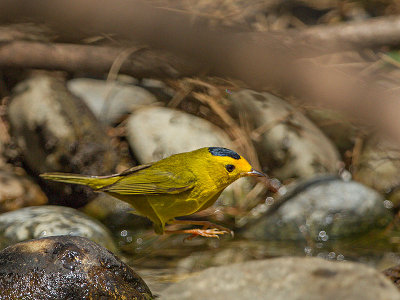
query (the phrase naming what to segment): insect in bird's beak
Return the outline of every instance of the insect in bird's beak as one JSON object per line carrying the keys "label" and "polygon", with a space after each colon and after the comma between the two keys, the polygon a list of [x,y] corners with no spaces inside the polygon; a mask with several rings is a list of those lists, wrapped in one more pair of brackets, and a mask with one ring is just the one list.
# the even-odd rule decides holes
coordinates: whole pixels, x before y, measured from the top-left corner
{"label": "insect in bird's beak", "polygon": [[249,176],[267,177],[268,177],[267,175],[261,172],[257,171],[253,169],[250,170],[252,171],[247,172],[246,175]]}

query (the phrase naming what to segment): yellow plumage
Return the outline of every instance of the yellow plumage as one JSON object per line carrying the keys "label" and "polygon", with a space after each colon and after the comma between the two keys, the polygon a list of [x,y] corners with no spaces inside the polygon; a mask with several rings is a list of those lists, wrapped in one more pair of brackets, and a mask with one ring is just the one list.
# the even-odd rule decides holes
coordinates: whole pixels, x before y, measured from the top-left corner
{"label": "yellow plumage", "polygon": [[[166,223],[173,222],[175,217],[185,216],[204,209],[212,205],[227,186],[239,178],[246,176],[266,176],[261,173],[252,169],[251,165],[242,157],[231,150],[217,147],[210,147],[170,156],[155,163],[134,167],[119,174],[107,176],[93,176],[63,173],[50,173],[40,174],[43,178],[55,181],[77,184],[88,186],[95,190],[104,192],[131,204],[138,213],[148,218],[153,222],[156,233],[163,234]],[[204,228],[204,229],[185,230],[179,231],[206,236],[216,236],[227,231],[221,230]],[[219,225],[214,227],[222,229]],[[197,224],[200,222],[191,222]]]}

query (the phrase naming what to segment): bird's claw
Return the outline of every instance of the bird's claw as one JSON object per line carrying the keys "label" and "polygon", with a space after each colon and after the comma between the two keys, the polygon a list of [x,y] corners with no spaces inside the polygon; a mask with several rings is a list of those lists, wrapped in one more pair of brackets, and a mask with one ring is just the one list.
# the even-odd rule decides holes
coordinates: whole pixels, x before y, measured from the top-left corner
{"label": "bird's claw", "polygon": [[221,230],[217,228],[210,228],[208,229],[194,229],[188,230],[187,234],[188,233],[192,233],[191,234],[190,236],[185,238],[184,240],[190,240],[197,236],[210,237],[218,238],[219,240],[219,235],[222,235],[228,233],[234,234],[229,230]]}

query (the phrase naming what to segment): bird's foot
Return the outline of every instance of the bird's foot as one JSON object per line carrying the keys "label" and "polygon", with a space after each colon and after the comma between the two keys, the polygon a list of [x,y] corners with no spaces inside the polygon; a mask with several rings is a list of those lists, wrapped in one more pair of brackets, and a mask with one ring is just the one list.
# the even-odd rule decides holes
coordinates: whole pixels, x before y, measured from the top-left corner
{"label": "bird's foot", "polygon": [[207,221],[203,221],[181,220],[175,220],[171,222],[173,224],[188,225],[201,225],[204,227],[201,229],[195,229],[177,230],[171,231],[167,230],[164,232],[168,234],[179,233],[187,233],[192,234],[188,237],[184,240],[190,240],[197,236],[212,237],[219,238],[219,236],[227,233],[234,237],[234,232],[227,228]]}
{"label": "bird's foot", "polygon": [[197,229],[177,230],[165,230],[164,232],[168,234],[176,234],[178,233],[191,234],[190,236],[185,238],[184,240],[190,240],[198,236],[219,238],[219,235],[222,235],[228,233],[227,231],[222,231],[216,228],[210,228],[208,229]]}

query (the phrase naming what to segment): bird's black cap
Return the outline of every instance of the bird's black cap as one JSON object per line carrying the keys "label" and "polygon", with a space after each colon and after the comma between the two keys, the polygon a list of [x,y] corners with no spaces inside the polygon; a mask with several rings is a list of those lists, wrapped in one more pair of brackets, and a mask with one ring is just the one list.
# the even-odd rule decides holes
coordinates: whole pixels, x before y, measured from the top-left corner
{"label": "bird's black cap", "polygon": [[220,147],[209,147],[208,149],[210,153],[214,156],[227,156],[237,160],[240,159],[240,155],[233,151],[229,149]]}

